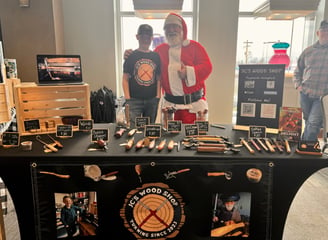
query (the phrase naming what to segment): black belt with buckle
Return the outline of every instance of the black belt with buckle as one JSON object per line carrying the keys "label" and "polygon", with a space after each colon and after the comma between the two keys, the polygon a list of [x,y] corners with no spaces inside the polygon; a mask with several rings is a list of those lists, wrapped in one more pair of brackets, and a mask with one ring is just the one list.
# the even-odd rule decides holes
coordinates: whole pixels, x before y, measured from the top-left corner
{"label": "black belt with buckle", "polygon": [[181,96],[176,96],[168,94],[165,94],[164,98],[169,102],[177,104],[184,104],[184,105],[192,103],[198,101],[203,95],[203,89],[200,90],[195,92]]}

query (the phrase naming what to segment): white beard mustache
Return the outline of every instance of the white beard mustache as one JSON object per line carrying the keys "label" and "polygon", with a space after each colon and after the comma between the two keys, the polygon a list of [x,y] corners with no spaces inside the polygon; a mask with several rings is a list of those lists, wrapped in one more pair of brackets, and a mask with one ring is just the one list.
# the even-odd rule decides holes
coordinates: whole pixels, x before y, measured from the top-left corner
{"label": "white beard mustache", "polygon": [[235,205],[225,205],[225,206],[228,211],[232,211],[232,210],[234,206]]}
{"label": "white beard mustache", "polygon": [[167,41],[169,45],[169,46],[173,47],[175,46],[182,45],[183,39],[183,34],[181,31],[181,34],[177,33],[170,34],[166,34]]}

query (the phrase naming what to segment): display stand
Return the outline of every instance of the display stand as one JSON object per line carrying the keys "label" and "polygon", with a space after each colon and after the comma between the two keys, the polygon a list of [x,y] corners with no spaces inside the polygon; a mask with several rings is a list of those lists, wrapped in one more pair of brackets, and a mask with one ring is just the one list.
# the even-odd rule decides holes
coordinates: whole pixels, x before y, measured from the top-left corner
{"label": "display stand", "polygon": [[[169,151],[165,147],[161,152],[154,148],[151,152],[146,148],[126,150],[123,145],[129,138],[125,135],[119,138],[114,137],[116,124],[96,124],[94,128],[109,129],[110,137],[106,151],[88,151],[91,139],[90,132],[77,131],[72,138],[60,139],[64,147],[56,153],[45,153],[43,145],[36,141],[33,135],[23,136],[23,141],[33,140],[33,150],[24,152],[20,147],[4,149],[0,148],[2,159],[0,163],[0,173],[14,202],[18,218],[22,240],[37,239],[46,240],[56,238],[55,209],[55,198],[54,193],[96,192],[97,196],[96,205],[88,207],[92,213],[97,213],[98,224],[95,236],[89,234],[88,239],[113,239],[136,240],[136,233],[133,229],[131,214],[142,219],[146,215],[138,215],[145,209],[141,206],[133,204],[134,199],[139,197],[151,185],[159,193],[161,189],[172,195],[172,199],[179,202],[175,207],[182,206],[179,211],[175,212],[162,195],[152,196],[143,195],[146,202],[158,198],[156,209],[163,203],[162,216],[177,216],[173,214],[164,214],[165,211],[179,214],[177,227],[170,225],[177,236],[165,235],[174,239],[210,239],[211,223],[213,209],[212,199],[218,193],[238,192],[242,196],[251,196],[249,216],[249,239],[282,239],[283,231],[289,208],[297,192],[307,178],[317,171],[328,166],[327,156],[298,155],[295,151],[296,145],[291,144],[292,152],[274,153],[263,152],[251,154],[243,146],[238,153],[220,152],[198,153],[194,150],[182,148]],[[226,125],[226,129],[210,128],[208,135],[227,136],[231,142],[239,143],[239,139],[247,137],[245,132],[232,130],[232,126]],[[96,181],[92,178],[85,176],[84,165],[99,165],[103,176],[110,173],[116,176],[107,175],[108,180],[101,179]],[[186,136],[168,133],[161,136],[178,143]],[[146,233],[149,229],[139,222],[139,229]],[[134,136],[136,142],[144,136],[139,133]],[[130,212],[129,203],[138,208]],[[261,177],[255,174],[254,168],[261,171]],[[42,173],[42,171],[57,173],[57,176]],[[239,203],[246,209],[248,200]],[[165,234],[160,228],[157,234]],[[158,223],[155,217],[152,223]],[[152,213],[146,209],[144,213]],[[135,167],[141,164],[141,169]]]}

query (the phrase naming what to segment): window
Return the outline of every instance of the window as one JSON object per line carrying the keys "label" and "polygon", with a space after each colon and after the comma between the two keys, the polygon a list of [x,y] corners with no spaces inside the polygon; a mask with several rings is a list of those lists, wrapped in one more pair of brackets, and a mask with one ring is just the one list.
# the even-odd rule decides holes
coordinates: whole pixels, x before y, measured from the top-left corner
{"label": "window", "polygon": [[272,46],[275,42],[286,42],[290,44],[290,46],[287,50],[287,54],[290,59],[290,64],[286,71],[292,73],[294,70],[299,56],[305,47],[309,45],[314,41],[309,30],[313,29],[314,23],[313,17],[300,17],[293,20],[267,20],[263,17],[255,18],[252,14],[254,10],[267,0],[255,0],[251,1],[247,0],[240,0],[239,11],[237,50],[236,63],[235,84],[233,118],[232,123],[235,123],[236,119],[236,113],[238,93],[238,65],[247,63],[252,64],[266,64],[274,54]]}
{"label": "window", "polygon": [[[118,97],[123,95],[121,80],[122,78],[123,54],[126,49],[135,49],[138,47],[138,43],[136,39],[136,33],[139,25],[145,23],[150,24],[153,28],[154,34],[154,38],[160,36],[164,37],[164,31],[163,29],[164,19],[142,19],[135,16],[134,11],[133,0],[117,0],[115,1],[117,16],[117,22],[116,27],[121,30],[115,31],[118,33],[116,37],[117,47],[116,57],[117,67],[117,91]],[[196,39],[196,35],[197,31],[196,26],[197,17],[196,13],[197,13],[198,0],[184,0],[183,2],[182,11],[181,15],[182,15],[188,27],[188,39]]]}
{"label": "window", "polygon": [[[287,53],[291,59],[290,70],[294,67],[298,57],[303,49],[304,28],[305,18],[298,18],[294,20],[266,20],[265,18],[243,17],[239,17],[238,28],[237,53],[237,64],[254,63],[268,63],[268,62],[273,54],[273,50],[272,45],[277,42],[287,42],[291,46],[287,49]],[[292,33],[297,32],[297,37]]]}

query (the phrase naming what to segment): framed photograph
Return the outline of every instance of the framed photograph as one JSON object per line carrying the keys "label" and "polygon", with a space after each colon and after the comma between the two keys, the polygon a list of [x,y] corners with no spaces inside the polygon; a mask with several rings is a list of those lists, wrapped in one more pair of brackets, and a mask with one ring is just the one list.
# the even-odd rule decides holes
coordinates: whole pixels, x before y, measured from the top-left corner
{"label": "framed photograph", "polygon": [[57,239],[78,237],[79,236],[95,236],[97,231],[98,223],[97,195],[93,190],[88,192],[59,193],[58,192],[54,193],[55,205],[56,210],[55,212]]}

